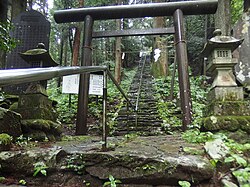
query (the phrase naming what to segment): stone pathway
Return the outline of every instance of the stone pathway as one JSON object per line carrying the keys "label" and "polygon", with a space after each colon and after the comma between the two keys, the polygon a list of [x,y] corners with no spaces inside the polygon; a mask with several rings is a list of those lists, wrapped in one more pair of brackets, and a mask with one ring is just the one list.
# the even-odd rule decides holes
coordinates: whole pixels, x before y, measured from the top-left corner
{"label": "stone pathway", "polygon": [[[121,137],[111,137],[108,139],[110,151],[105,152],[101,151],[101,137],[85,137],[78,140],[64,141],[53,144],[41,144],[37,147],[29,148],[17,151],[8,151],[0,153],[0,157],[1,173],[4,173],[6,178],[12,178],[14,182],[23,179],[27,182],[27,186],[48,186],[52,187],[57,186],[85,186],[90,183],[90,187],[100,187],[108,180],[108,176],[111,175],[122,181],[122,186],[134,187],[177,186],[179,180],[191,181],[197,185],[207,183],[213,176],[213,168],[208,159],[200,155],[193,155],[182,152],[183,148],[187,147],[202,151],[202,147],[195,147],[184,142],[180,136],[156,136],[144,137],[134,136],[129,138]],[[34,163],[42,163],[46,165],[47,177],[40,174],[36,177],[32,176],[34,172]],[[74,137],[76,140],[78,137]]]}

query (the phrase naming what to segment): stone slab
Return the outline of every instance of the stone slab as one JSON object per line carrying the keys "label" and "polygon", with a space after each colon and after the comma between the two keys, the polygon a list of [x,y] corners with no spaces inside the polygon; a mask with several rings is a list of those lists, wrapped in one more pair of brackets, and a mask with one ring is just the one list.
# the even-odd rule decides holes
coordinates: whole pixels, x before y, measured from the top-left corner
{"label": "stone slab", "polygon": [[204,109],[203,113],[205,117],[210,116],[235,116],[233,115],[240,116],[250,116],[250,102],[249,100],[247,101],[215,101],[208,103],[206,107]]}
{"label": "stone slab", "polygon": [[206,130],[214,132],[222,130],[233,132],[238,131],[236,130],[241,130],[249,134],[250,134],[250,116],[211,116],[203,119],[203,128]]}

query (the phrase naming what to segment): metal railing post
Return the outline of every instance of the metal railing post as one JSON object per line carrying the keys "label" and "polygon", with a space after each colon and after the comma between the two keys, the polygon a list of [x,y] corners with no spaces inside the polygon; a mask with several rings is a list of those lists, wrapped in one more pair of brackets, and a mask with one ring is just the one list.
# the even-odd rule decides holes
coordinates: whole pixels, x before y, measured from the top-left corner
{"label": "metal railing post", "polygon": [[107,133],[108,135],[107,128],[107,70],[104,70],[103,73],[103,78],[104,76],[103,83],[103,117],[102,126],[103,130],[102,139],[102,149],[104,152],[107,148]]}
{"label": "metal railing post", "polygon": [[138,126],[138,112],[137,114],[139,106],[139,101],[141,93],[141,88],[143,76],[144,69],[146,60],[146,56],[145,56],[141,63],[142,63],[142,68],[140,74],[140,78],[139,87],[137,92],[137,96],[135,108],[135,112],[136,112],[135,116],[135,120],[136,130]]}
{"label": "metal railing post", "polygon": [[174,98],[174,85],[175,81],[176,67],[176,56],[175,54],[173,66],[173,70],[171,79],[170,94],[169,100],[172,101]]}

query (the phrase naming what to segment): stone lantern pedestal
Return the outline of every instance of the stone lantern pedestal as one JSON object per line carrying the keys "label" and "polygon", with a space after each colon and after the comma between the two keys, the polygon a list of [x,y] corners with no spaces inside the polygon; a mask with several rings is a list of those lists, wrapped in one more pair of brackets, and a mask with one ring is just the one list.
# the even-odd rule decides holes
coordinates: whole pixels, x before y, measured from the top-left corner
{"label": "stone lantern pedestal", "polygon": [[244,40],[238,40],[232,37],[228,36],[221,36],[220,31],[216,30],[215,32],[216,36],[210,39],[207,43],[202,53],[204,57],[208,57],[208,62],[207,71],[211,73],[213,79],[212,88],[208,94],[208,103],[203,112],[205,117],[203,121],[203,127],[205,130],[216,131],[223,130],[232,131],[236,131],[240,129],[250,134],[250,105],[249,101],[244,101],[243,87],[238,87],[236,81],[233,71],[234,66],[237,64],[237,59],[232,57],[232,53]]}

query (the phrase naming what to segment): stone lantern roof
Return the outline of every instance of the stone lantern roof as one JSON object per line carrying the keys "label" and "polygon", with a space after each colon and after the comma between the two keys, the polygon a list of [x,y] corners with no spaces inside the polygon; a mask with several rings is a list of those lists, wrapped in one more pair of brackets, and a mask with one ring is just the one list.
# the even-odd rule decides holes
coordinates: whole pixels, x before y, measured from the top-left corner
{"label": "stone lantern roof", "polygon": [[42,67],[51,67],[58,66],[58,64],[54,61],[49,53],[45,48],[44,44],[43,43],[39,43],[37,46],[37,48],[28,50],[25,52],[19,54],[26,62],[31,63],[37,61],[41,62],[43,63]]}
{"label": "stone lantern roof", "polygon": [[218,29],[217,28],[214,32],[214,34],[215,36],[209,40],[208,41],[205,45],[204,48],[201,53],[202,56],[207,57],[211,54],[214,49],[228,49],[232,51],[232,52],[242,43],[244,39],[237,39],[231,36],[221,36],[221,31]]}

